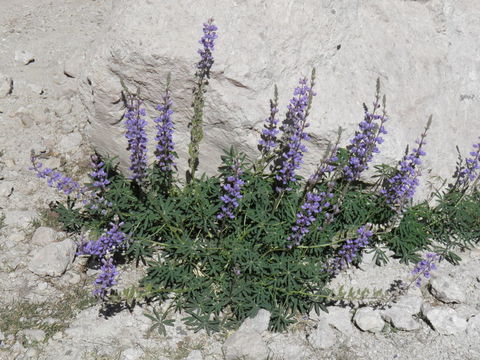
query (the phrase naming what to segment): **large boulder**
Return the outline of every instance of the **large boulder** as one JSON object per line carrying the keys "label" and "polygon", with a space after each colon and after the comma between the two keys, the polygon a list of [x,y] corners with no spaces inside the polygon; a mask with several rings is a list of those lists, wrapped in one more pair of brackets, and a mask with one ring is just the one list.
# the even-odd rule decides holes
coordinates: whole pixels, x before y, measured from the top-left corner
{"label": "large boulder", "polygon": [[[211,80],[206,97],[205,116],[205,138],[200,149],[200,171],[215,172],[223,149],[233,144],[253,157],[257,156],[258,133],[269,111],[268,101],[272,96],[274,83],[279,85],[281,114],[285,114],[287,102],[300,77],[309,75],[313,66],[317,69],[316,93],[310,118],[312,139],[306,159],[304,174],[310,172],[321,157],[327,142],[334,139],[339,125],[345,129],[341,144],[345,146],[363,116],[362,102],[372,105],[376,79],[380,77],[387,98],[387,109],[391,119],[386,125],[389,132],[376,161],[395,164],[408,144],[412,144],[422,131],[430,113],[434,119],[429,136],[424,170],[433,169],[432,175],[450,176],[455,168],[455,144],[459,145],[465,155],[479,135],[477,130],[480,117],[480,48],[472,45],[476,43],[480,34],[480,3],[472,0],[374,1],[273,1],[247,0],[223,2],[208,0],[166,3],[160,0],[118,0],[113,3],[110,23],[105,34],[86,56],[86,65],[80,78],[82,96],[92,126],[91,141],[100,152],[119,156],[123,169],[129,168],[124,133],[120,78],[132,91],[139,86],[151,120],[156,114],[153,106],[160,102],[168,72],[172,74],[176,150],[180,157],[179,163],[180,175],[185,173],[189,138],[188,122],[192,114],[192,88],[202,23],[212,16],[219,29]],[[151,122],[149,140],[154,138]]]}

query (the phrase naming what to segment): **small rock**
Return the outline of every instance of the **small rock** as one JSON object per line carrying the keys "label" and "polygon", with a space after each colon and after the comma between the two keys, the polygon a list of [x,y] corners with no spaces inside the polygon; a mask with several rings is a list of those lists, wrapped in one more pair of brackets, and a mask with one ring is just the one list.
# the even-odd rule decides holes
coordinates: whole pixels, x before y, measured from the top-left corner
{"label": "small rock", "polygon": [[439,300],[445,303],[460,303],[465,301],[465,294],[463,290],[455,283],[450,279],[442,277],[433,277],[430,282],[430,292]]}
{"label": "small rock", "polygon": [[26,330],[21,330],[18,334],[25,337],[25,340],[29,343],[38,342],[42,342],[45,338],[46,335],[44,331],[40,329],[24,329]]}
{"label": "small rock", "polygon": [[33,244],[38,245],[46,246],[47,245],[53,243],[57,241],[59,236],[58,232],[51,228],[47,227],[39,227],[34,233],[31,240]]}
{"label": "small rock", "polygon": [[76,253],[77,245],[70,239],[63,240],[65,241],[50,244],[44,247],[35,253],[28,266],[28,269],[39,276],[45,276],[45,275],[58,277],[64,273],[72,263]]}
{"label": "small rock", "polygon": [[405,331],[411,331],[416,330],[420,328],[420,323],[414,320],[411,315],[407,313],[402,309],[398,307],[393,307],[386,310],[382,313],[382,318],[386,321],[390,323],[391,325],[397,329]]}
{"label": "small rock", "polygon": [[356,325],[363,331],[376,332],[381,332],[384,326],[384,321],[383,321],[379,312],[372,309],[368,307],[358,309],[355,314],[353,319]]}
{"label": "small rock", "polygon": [[200,350],[194,350],[190,352],[190,353],[185,360],[203,360],[203,358],[202,354]]}
{"label": "small rock", "polygon": [[242,331],[249,332],[254,331],[260,334],[261,333],[267,330],[271,315],[270,312],[264,309],[260,309],[256,315],[252,318],[248,318],[244,320],[240,327],[238,331]]}
{"label": "small rock", "polygon": [[64,152],[78,151],[78,149],[81,144],[83,140],[81,135],[77,132],[74,132],[70,134],[61,138],[59,145],[61,150]]}
{"label": "small rock", "polygon": [[272,334],[272,336],[268,341],[268,346],[270,350],[270,359],[308,359],[313,358],[313,351],[303,336],[301,337],[301,333],[297,332],[298,333],[292,333],[284,334],[280,333]]}
{"label": "small rock", "polygon": [[11,113],[10,112],[10,117],[18,120],[24,128],[29,128],[36,123],[33,115],[30,110],[24,107],[19,107],[19,108]]}
{"label": "small rock", "polygon": [[0,197],[4,197],[4,198],[8,197],[13,193],[14,189],[14,182],[10,181],[4,181],[0,182]]}
{"label": "small rock", "polygon": [[71,113],[72,109],[72,101],[68,99],[64,98],[56,105],[54,112],[57,117],[62,117],[66,115]]}
{"label": "small rock", "polygon": [[468,320],[467,326],[467,330],[466,330],[468,335],[477,337],[480,336],[480,313],[472,317]]}
{"label": "small rock", "polygon": [[235,331],[225,342],[222,347],[226,360],[236,360],[240,359],[247,360],[267,360],[268,356],[268,349],[265,343],[259,333],[255,331],[250,332],[244,331]]}
{"label": "small rock", "polygon": [[466,330],[467,326],[467,321],[464,319],[459,317],[454,309],[448,308],[431,308],[431,309],[424,314],[424,315],[435,330],[444,335],[452,335],[460,333]]}
{"label": "small rock", "polygon": [[5,212],[5,219],[4,221],[7,226],[22,228],[27,228],[33,222],[37,215],[35,211],[25,210],[13,210]]}
{"label": "small rock", "polygon": [[308,338],[308,342],[312,345],[313,348],[323,350],[327,349],[331,347],[337,343],[337,339],[335,334],[333,330],[329,324],[325,321],[320,321],[317,326],[315,330],[311,332]]}
{"label": "small rock", "polygon": [[130,348],[123,351],[121,357],[122,360],[137,360],[141,358],[144,356],[144,352],[140,349],[136,348]]}
{"label": "small rock", "polygon": [[5,75],[1,74],[0,75],[0,98],[4,98],[11,94],[11,93],[13,89],[13,80],[9,77]]}
{"label": "small rock", "polygon": [[21,64],[26,65],[27,65],[35,61],[35,59],[33,55],[29,52],[25,50],[15,50],[15,54],[14,55],[15,61]]}
{"label": "small rock", "polygon": [[351,336],[353,334],[354,330],[351,320],[352,320],[352,315],[349,308],[344,308],[335,306],[327,307],[329,313],[322,312],[317,316],[315,312],[309,314],[312,319],[317,319],[320,321],[326,321],[330,325],[342,333],[347,336]]}

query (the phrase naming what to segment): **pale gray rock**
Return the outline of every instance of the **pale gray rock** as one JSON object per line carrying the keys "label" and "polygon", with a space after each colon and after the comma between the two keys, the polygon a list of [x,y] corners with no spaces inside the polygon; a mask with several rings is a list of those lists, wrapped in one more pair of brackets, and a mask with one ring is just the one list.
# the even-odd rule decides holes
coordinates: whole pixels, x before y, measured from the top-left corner
{"label": "pale gray rock", "polygon": [[[129,162],[123,132],[121,91],[120,78],[134,91],[140,85],[150,119],[155,116],[154,106],[162,99],[167,73],[172,73],[172,93],[175,109],[175,140],[179,157],[179,173],[185,173],[189,137],[188,120],[191,116],[192,76],[199,58],[196,51],[201,33],[201,24],[209,17],[214,17],[219,28],[211,79],[206,95],[205,118],[205,138],[200,149],[200,172],[215,173],[223,150],[233,144],[253,158],[259,155],[257,150],[258,134],[268,113],[268,100],[272,97],[273,85],[278,84],[280,91],[280,114],[284,112],[299,78],[309,74],[313,65],[317,68],[316,96],[313,102],[310,131],[314,139],[306,156],[304,173],[308,175],[318,161],[327,141],[332,140],[339,125],[345,128],[342,145],[346,144],[362,118],[361,102],[372,103],[376,77],[380,77],[389,102],[388,112],[392,120],[386,125],[390,135],[386,136],[376,161],[395,164],[407,145],[420,135],[430,112],[434,120],[428,146],[434,156],[426,157],[424,167],[433,169],[431,175],[449,176],[454,172],[456,159],[455,144],[465,155],[478,135],[471,131],[472,125],[480,116],[478,68],[474,60],[480,56],[478,47],[472,47],[480,35],[480,25],[473,15],[479,11],[477,1],[465,0],[448,6],[436,1],[424,6],[415,1],[356,1],[353,5],[351,0],[294,2],[283,0],[268,2],[245,0],[225,8],[211,0],[186,5],[177,1],[158,11],[158,2],[147,0],[131,1],[119,0],[114,2],[107,31],[88,57],[80,90],[92,125],[90,136],[96,148],[102,153],[119,156],[122,168],[127,170]],[[150,121],[149,132],[152,140],[154,129]],[[306,21],[305,14],[315,14]],[[420,188],[419,196],[427,193]]]}
{"label": "pale gray rock", "polygon": [[27,65],[35,61],[35,59],[34,57],[29,51],[25,50],[15,50],[14,58],[16,62],[25,65]]}
{"label": "pale gray rock", "polygon": [[21,107],[17,109],[9,116],[20,122],[21,126],[25,128],[29,128],[35,124],[35,120],[33,115],[30,110],[30,109],[23,107]]}
{"label": "pale gray rock", "polygon": [[357,310],[353,318],[356,325],[363,331],[373,332],[373,333],[382,331],[385,324],[383,320],[379,311],[376,311],[368,307],[364,307]]}
{"label": "pale gray rock", "polygon": [[228,337],[222,347],[226,360],[236,360],[240,359],[247,360],[266,360],[268,357],[268,347],[257,331],[237,331]]}
{"label": "pale gray rock", "polygon": [[252,318],[245,319],[238,330],[239,331],[244,331],[248,332],[255,331],[259,334],[267,330],[271,315],[270,312],[264,309],[260,309],[256,315]]}
{"label": "pale gray rock", "polygon": [[124,350],[121,355],[121,360],[140,360],[144,355],[144,351],[138,348],[131,348]]}
{"label": "pale gray rock", "polygon": [[470,318],[467,323],[467,328],[466,330],[468,335],[471,336],[480,336],[480,313]]}
{"label": "pale gray rock", "polygon": [[42,342],[45,338],[46,335],[44,330],[39,329],[24,329],[26,330],[22,330],[17,333],[21,336],[23,336],[28,343],[38,342]]}
{"label": "pale gray rock", "polygon": [[70,99],[62,98],[58,103],[55,108],[55,115],[58,117],[62,117],[66,115],[71,113],[72,109],[72,102]]}
{"label": "pale gray rock", "polygon": [[279,333],[271,334],[271,338],[268,339],[268,347],[270,351],[270,358],[275,359],[308,359],[313,357],[312,351],[304,337],[300,336],[300,333],[294,333]]}
{"label": "pale gray rock", "polygon": [[396,328],[400,330],[407,331],[411,331],[419,329],[421,326],[419,322],[412,318],[412,315],[418,314],[421,310],[421,306],[423,301],[421,297],[413,295],[406,295],[399,298],[397,302],[393,303],[391,307],[387,309],[382,312],[382,318]]}
{"label": "pale gray rock", "polygon": [[432,308],[425,312],[424,315],[433,328],[441,334],[446,335],[453,335],[458,334],[465,331],[467,327],[467,322],[464,318],[459,317],[455,310],[450,308]]}
{"label": "pale gray rock", "polygon": [[79,146],[81,145],[83,140],[81,134],[77,132],[73,132],[63,137],[62,138],[59,143],[60,150],[64,152],[71,152],[78,151]]}
{"label": "pale gray rock", "polygon": [[308,337],[308,341],[313,348],[321,350],[325,350],[331,347],[337,343],[336,335],[334,331],[329,324],[325,321],[320,321],[317,325],[317,327],[312,331]]}
{"label": "pale gray rock", "polygon": [[438,277],[433,277],[430,281],[430,292],[439,300],[445,303],[461,303],[465,301],[465,292],[455,283],[454,279],[450,278],[437,276]]}
{"label": "pale gray rock", "polygon": [[74,259],[77,247],[74,241],[70,239],[67,239],[60,242],[50,244],[35,252],[33,257],[28,265],[28,269],[37,275],[41,276],[45,276],[45,275],[57,277],[62,275],[71,265]]}
{"label": "pale gray rock", "polygon": [[6,198],[10,196],[13,193],[14,189],[14,183],[11,181],[1,181],[0,184],[0,197]]}
{"label": "pale gray rock", "polygon": [[191,351],[185,360],[203,360],[203,358],[202,354],[200,350],[194,350],[192,351]]}
{"label": "pale gray rock", "polygon": [[350,312],[351,308],[346,308],[334,306],[326,308],[328,309],[328,313],[322,311],[318,316],[314,310],[309,314],[310,318],[314,320],[324,321],[342,333],[347,336],[351,336],[354,332],[354,328],[352,324],[352,313]]}
{"label": "pale gray rock", "polygon": [[12,78],[9,77],[0,73],[0,99],[4,98],[11,94],[11,93],[13,89],[13,82]]}
{"label": "pale gray rock", "polygon": [[53,229],[48,227],[39,227],[39,228],[35,230],[34,235],[33,233],[31,242],[36,245],[40,245],[45,246],[51,243],[53,243],[57,241],[59,237],[59,233]]}
{"label": "pale gray rock", "polygon": [[5,225],[20,228],[27,228],[34,220],[37,216],[37,212],[30,210],[6,210],[5,213],[5,221],[4,219]]}

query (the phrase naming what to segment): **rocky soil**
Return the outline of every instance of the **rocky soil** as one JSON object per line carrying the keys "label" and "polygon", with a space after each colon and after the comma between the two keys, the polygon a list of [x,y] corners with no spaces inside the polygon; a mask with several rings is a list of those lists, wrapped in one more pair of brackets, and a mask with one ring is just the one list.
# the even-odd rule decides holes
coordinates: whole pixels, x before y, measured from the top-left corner
{"label": "rocky soil", "polygon": [[[0,0],[0,214],[2,218],[0,233],[0,359],[190,359],[374,359],[480,359],[480,248],[459,253],[463,260],[459,267],[441,263],[429,282],[420,289],[413,287],[396,302],[382,308],[375,308],[365,303],[331,306],[328,313],[301,318],[287,333],[275,334],[266,330],[270,314],[263,310],[253,319],[246,320],[236,332],[208,335],[203,332],[193,333],[181,322],[182,314],[172,315],[174,326],[165,328],[165,335],[151,330],[152,321],[143,314],[152,312],[151,306],[144,305],[107,314],[90,294],[95,270],[86,269],[84,259],[75,256],[77,239],[59,231],[55,218],[48,211],[49,202],[63,198],[28,170],[31,150],[41,155],[46,166],[61,169],[81,181],[88,168],[90,148],[87,136],[89,126],[78,93],[77,74],[83,65],[81,55],[95,43],[109,14],[113,1],[77,0]],[[393,261],[384,267],[377,267],[367,258],[358,269],[350,269],[335,280],[331,287],[338,291],[339,286],[387,290],[396,280],[407,280],[411,268]],[[127,264],[121,270],[119,288],[133,283],[143,272]],[[159,304],[158,309],[166,309],[167,304]]]}

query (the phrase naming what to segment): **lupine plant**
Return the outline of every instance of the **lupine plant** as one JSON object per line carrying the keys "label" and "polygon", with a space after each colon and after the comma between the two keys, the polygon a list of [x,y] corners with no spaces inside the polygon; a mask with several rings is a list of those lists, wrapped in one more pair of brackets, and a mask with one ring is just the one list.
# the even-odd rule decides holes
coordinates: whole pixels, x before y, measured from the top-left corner
{"label": "lupine plant", "polygon": [[[270,325],[271,330],[283,330],[299,316],[324,309],[337,298],[328,288],[329,282],[343,270],[361,263],[363,251],[373,251],[377,264],[388,262],[385,249],[390,249],[403,262],[417,264],[413,274],[427,277],[436,262],[444,259],[457,264],[459,258],[452,250],[454,246],[467,247],[480,241],[479,144],[475,144],[470,158],[458,162],[453,184],[435,191],[436,206],[424,201],[413,203],[415,191],[420,181],[420,157],[424,156],[426,131],[421,135],[417,147],[400,160],[398,168],[386,164],[374,165],[376,182],[365,182],[365,169],[374,164],[386,131],[385,97],[380,101],[380,85],[378,81],[371,112],[364,104],[363,118],[353,138],[343,148],[340,136],[327,150],[315,172],[305,179],[299,174],[309,138],[307,120],[314,96],[314,71],[309,82],[302,75],[284,114],[280,117],[277,87],[260,135],[258,156],[250,158],[232,148],[224,154],[218,176],[196,176],[200,145],[203,135],[204,98],[214,62],[213,53],[217,27],[211,18],[204,24],[200,60],[196,65],[187,177],[184,185],[175,181],[174,102],[169,80],[153,121],[156,132],[155,159],[148,168],[146,128],[150,125],[139,93],[132,94],[125,88],[125,109],[124,122],[131,163],[129,175],[122,174],[114,160],[96,154],[92,159],[91,182],[83,185],[57,171],[42,167],[38,155],[32,154],[32,171],[67,196],[66,204],[58,202],[54,207],[67,232],[90,230],[90,237],[79,245],[79,254],[91,257],[100,271],[93,285],[93,294],[106,302],[131,304],[134,300],[171,301],[171,308],[185,313],[184,321],[195,330],[215,331],[236,326],[262,307],[272,313]],[[114,290],[124,264],[130,261],[146,265],[146,275],[137,286],[119,292]],[[165,313],[154,317],[166,325],[171,325]],[[425,251],[430,252],[426,260],[418,255]]]}

